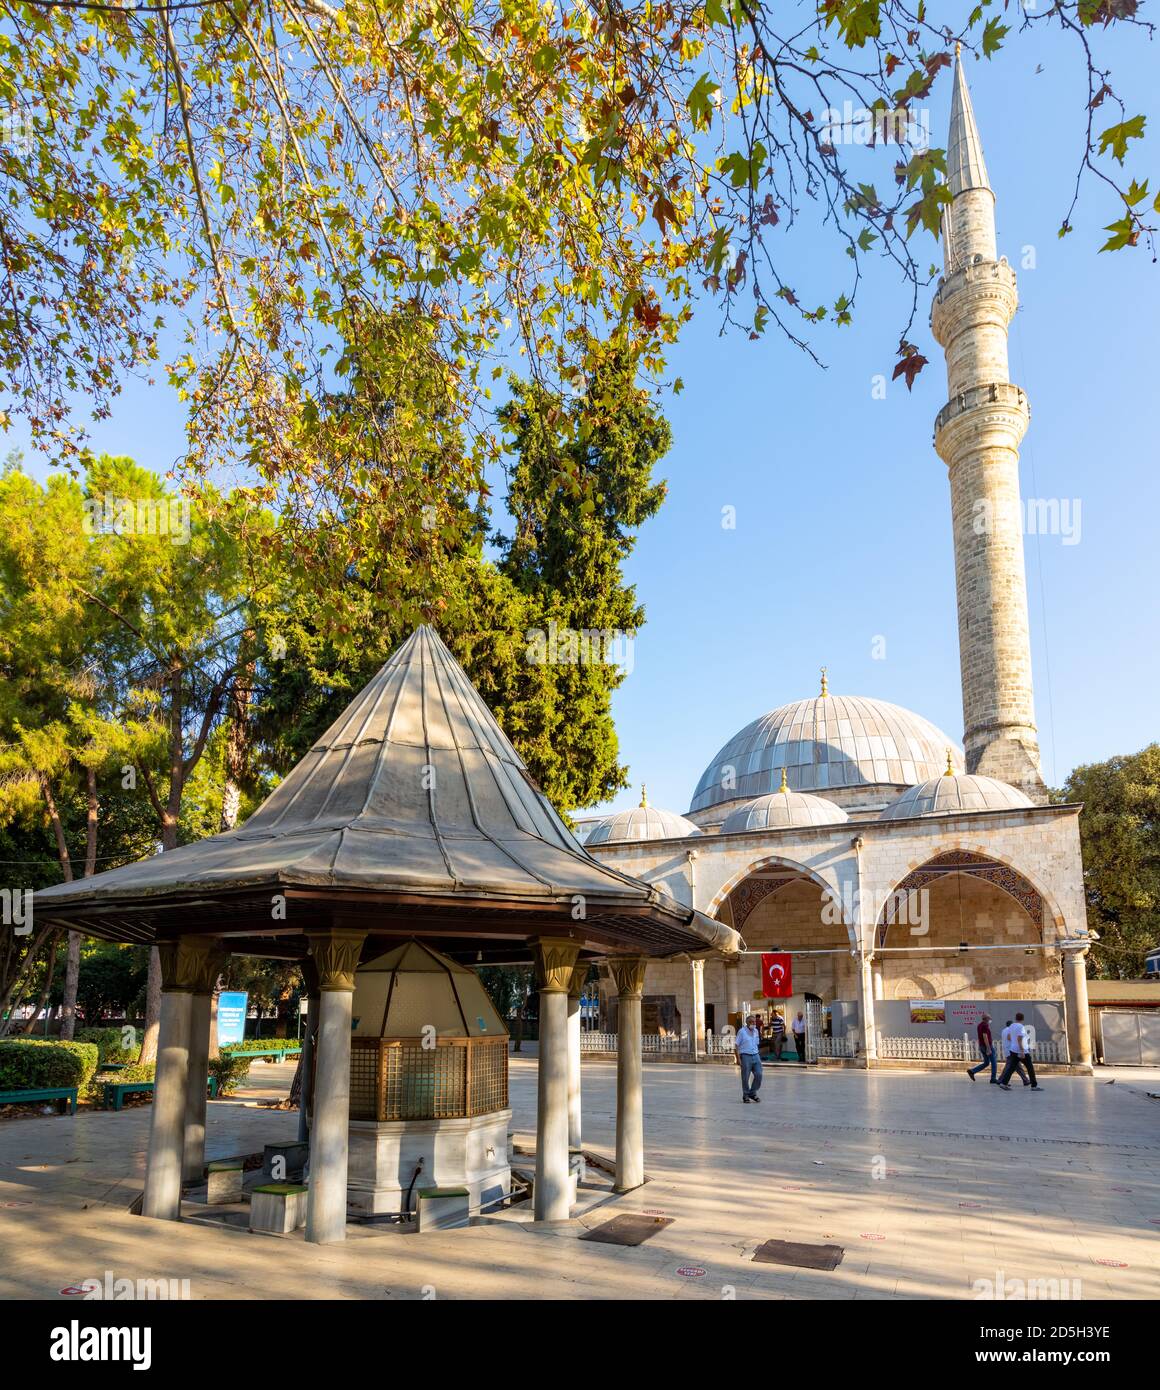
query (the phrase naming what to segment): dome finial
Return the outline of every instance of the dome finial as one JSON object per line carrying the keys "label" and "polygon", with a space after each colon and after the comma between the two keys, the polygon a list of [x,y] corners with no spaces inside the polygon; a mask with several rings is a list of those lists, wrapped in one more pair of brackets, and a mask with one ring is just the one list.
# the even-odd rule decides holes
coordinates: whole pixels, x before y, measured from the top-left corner
{"label": "dome finial", "polygon": [[646,784],[641,783],[641,796],[639,804],[640,808],[647,808]]}
{"label": "dome finial", "polygon": [[947,757],[946,768],[943,776],[954,776],[953,757],[953,751],[949,746],[946,751]]}
{"label": "dome finial", "polygon": [[787,770],[784,765],[781,769],[781,781],[778,789],[779,793],[788,793]]}
{"label": "dome finial", "polygon": [[828,694],[827,667],[823,665],[820,669],[821,673],[821,681],[820,698],[826,698]]}
{"label": "dome finial", "polygon": [[956,60],[960,59],[962,47],[961,41],[956,41],[955,48],[955,56]]}

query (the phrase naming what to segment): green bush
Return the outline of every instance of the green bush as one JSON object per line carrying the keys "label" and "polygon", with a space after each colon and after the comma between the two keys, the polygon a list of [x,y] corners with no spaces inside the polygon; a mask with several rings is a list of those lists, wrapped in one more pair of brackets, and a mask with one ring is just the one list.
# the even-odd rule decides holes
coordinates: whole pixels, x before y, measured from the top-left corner
{"label": "green bush", "polygon": [[39,1089],[57,1087],[84,1087],[98,1068],[98,1047],[90,1042],[65,1042],[24,1039],[16,1040],[0,1040],[0,1090]]}
{"label": "green bush", "polygon": [[79,1029],[76,1040],[97,1044],[100,1062],[134,1062],[141,1048],[138,1044],[128,1048],[122,1046],[123,1032],[120,1027],[94,1028]]}
{"label": "green bush", "polygon": [[99,1068],[83,1091],[83,1100],[98,1103],[103,1102],[103,1082],[147,1082],[155,1080],[155,1063],[137,1064],[129,1065],[106,1071]]}
{"label": "green bush", "polygon": [[298,1049],[301,1045],[301,1040],[296,1038],[275,1038],[261,1039],[255,1038],[236,1043],[222,1044],[221,1052],[239,1053],[257,1051]]}
{"label": "green bush", "polygon": [[248,1075],[252,1060],[243,1054],[234,1057],[229,1051],[223,1051],[218,1058],[211,1058],[209,1062],[209,1075],[218,1078],[218,1095],[234,1094]]}

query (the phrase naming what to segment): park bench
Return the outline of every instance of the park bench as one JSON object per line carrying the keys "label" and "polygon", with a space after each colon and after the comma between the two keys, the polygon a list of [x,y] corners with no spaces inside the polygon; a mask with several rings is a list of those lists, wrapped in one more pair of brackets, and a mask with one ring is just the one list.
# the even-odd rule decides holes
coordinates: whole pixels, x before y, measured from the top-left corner
{"label": "park bench", "polygon": [[[125,1095],[133,1093],[153,1093],[156,1082],[148,1081],[138,1082],[103,1082],[103,1107],[118,1111],[122,1109]],[[210,1098],[216,1099],[218,1095],[218,1078],[209,1076],[207,1083]]]}
{"label": "park bench", "polygon": [[250,1049],[240,1049],[236,1050],[225,1047],[220,1049],[234,1060],[242,1058],[251,1059],[260,1057],[270,1064],[282,1059],[299,1056],[301,1052],[301,1046],[290,1048]]}
{"label": "park bench", "polygon": [[69,1114],[76,1114],[78,1087],[57,1087],[22,1090],[8,1090],[0,1091],[0,1104],[22,1104],[38,1101],[57,1100],[66,1102]]}

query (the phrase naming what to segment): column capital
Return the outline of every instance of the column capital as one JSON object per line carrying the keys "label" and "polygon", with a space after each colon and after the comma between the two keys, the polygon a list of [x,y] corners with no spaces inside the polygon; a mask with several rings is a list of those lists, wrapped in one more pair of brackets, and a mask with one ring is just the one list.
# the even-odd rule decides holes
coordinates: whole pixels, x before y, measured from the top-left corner
{"label": "column capital", "polygon": [[572,971],[568,992],[571,999],[576,1000],[581,997],[587,976],[590,962],[578,959]]}
{"label": "column capital", "polygon": [[533,949],[537,988],[543,993],[569,993],[580,949],[578,942],[567,938],[545,938],[536,939],[530,943]]}
{"label": "column capital", "polygon": [[162,992],[169,993],[211,994],[227,954],[215,938],[192,935],[157,943],[161,968]]}
{"label": "column capital", "polygon": [[339,929],[306,933],[310,948],[310,955],[317,973],[318,987],[321,992],[354,992],[355,975],[366,933],[355,929]]}
{"label": "column capital", "polygon": [[690,962],[694,974],[703,974],[705,962],[703,958],[693,958]]}
{"label": "column capital", "polygon": [[642,997],[647,961],[646,957],[613,957],[607,962],[617,986],[618,994],[622,1000]]}

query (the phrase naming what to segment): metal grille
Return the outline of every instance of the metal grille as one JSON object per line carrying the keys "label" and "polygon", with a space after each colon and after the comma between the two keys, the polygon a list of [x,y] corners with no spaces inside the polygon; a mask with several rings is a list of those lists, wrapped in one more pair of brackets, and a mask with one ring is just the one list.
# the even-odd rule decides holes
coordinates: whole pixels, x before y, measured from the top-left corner
{"label": "metal grille", "polygon": [[823,1008],[820,1001],[808,999],[805,1002],[806,1024],[806,1061],[814,1064],[822,1053],[822,1047],[824,1042],[823,1025]]}
{"label": "metal grille", "polygon": [[393,1120],[460,1118],[506,1109],[508,1098],[507,1037],[435,1039],[435,1046],[424,1046],[421,1038],[396,1039],[352,1038],[351,1075],[351,1115],[352,1119]]}
{"label": "metal grille", "polygon": [[508,1066],[506,1038],[471,1040],[467,1050],[469,1073],[468,1080],[469,1114],[476,1115],[506,1109],[508,1104]]}
{"label": "metal grille", "polygon": [[375,1053],[358,1045],[358,1040],[352,1039],[350,1101],[350,1118],[358,1120],[375,1120],[378,1107],[378,1067]]}

